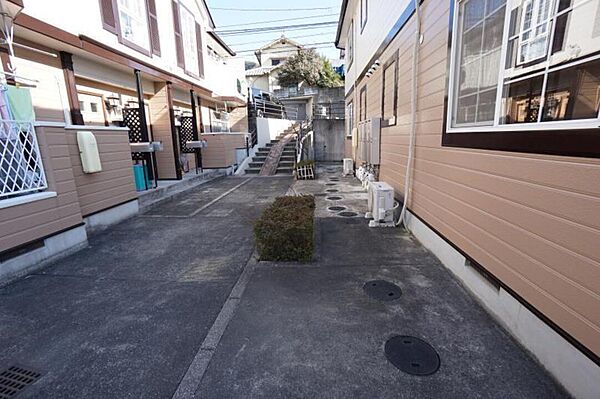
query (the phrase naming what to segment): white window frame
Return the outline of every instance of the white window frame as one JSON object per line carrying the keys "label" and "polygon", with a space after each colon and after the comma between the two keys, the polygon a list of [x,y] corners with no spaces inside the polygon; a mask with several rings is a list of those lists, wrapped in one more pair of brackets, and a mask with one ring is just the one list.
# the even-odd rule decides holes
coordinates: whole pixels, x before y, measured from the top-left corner
{"label": "white window frame", "polygon": [[[459,8],[466,0],[457,0],[454,4],[452,39],[452,47],[450,53],[450,75],[448,89],[448,105],[446,119],[446,133],[470,133],[498,131],[498,132],[515,131],[548,130],[566,130],[597,129],[600,125],[600,109],[596,118],[541,122],[542,112],[539,113],[537,122],[510,124],[500,124],[499,118],[502,109],[503,89],[504,85],[543,75],[542,95],[540,105],[541,110],[544,106],[548,75],[553,72],[580,64],[600,59],[600,54],[582,58],[576,61],[552,67],[549,60],[545,61],[545,66],[542,71],[522,77],[508,80],[504,80],[509,28],[510,18],[510,7],[506,6],[499,73],[499,77],[496,94],[495,115],[493,124],[453,126],[457,96],[456,86],[458,82],[458,73],[457,66],[459,59],[461,45],[459,28]],[[597,0],[585,0],[569,7],[557,13],[559,1],[555,0],[550,14],[549,23],[566,13]],[[548,45],[553,42],[555,30],[553,26],[549,36]],[[544,62],[539,64],[543,66]]]}
{"label": "white window frame", "polygon": [[349,69],[352,64],[354,59],[354,20],[352,20],[349,27],[348,32],[348,67]]}
{"label": "white window frame", "polygon": [[[128,0],[130,1],[138,1],[138,6],[141,12],[141,15],[136,12],[139,10],[130,10],[125,4],[124,0],[117,0],[117,10],[119,21],[119,35],[123,40],[132,45],[149,52],[151,51],[151,40],[149,28],[148,15],[146,0]],[[138,22],[144,32],[145,38],[144,43],[137,42],[126,36],[124,22],[121,16],[122,13],[126,14],[130,19]]]}
{"label": "white window frame", "polygon": [[[199,65],[196,32],[196,22],[194,14],[182,5],[179,7],[180,11],[180,20],[182,41],[184,57],[184,68],[187,73],[197,77],[199,77]],[[191,28],[191,32],[187,30]]]}
{"label": "white window frame", "polygon": [[348,121],[348,128],[346,134],[347,139],[352,137],[352,131],[354,127],[354,103],[353,99],[346,103],[346,108]]}
{"label": "white window frame", "polygon": [[[552,9],[549,12],[548,17],[544,20],[538,23],[539,13],[539,4],[542,2],[546,2],[550,3],[549,7],[551,7],[553,0],[527,0],[523,6],[524,10],[530,3],[532,11],[531,22],[529,29],[525,29],[525,18],[521,19],[517,57],[517,65],[527,64],[545,57],[548,53],[549,48],[549,44],[551,24],[550,25],[551,20],[550,16],[553,14]],[[545,51],[537,57],[528,58],[524,60],[521,60],[523,53],[523,48],[545,35],[545,44],[544,42]],[[539,35],[535,35],[535,30],[541,25],[545,25],[545,32]],[[531,35],[526,39],[523,37],[528,33]]]}

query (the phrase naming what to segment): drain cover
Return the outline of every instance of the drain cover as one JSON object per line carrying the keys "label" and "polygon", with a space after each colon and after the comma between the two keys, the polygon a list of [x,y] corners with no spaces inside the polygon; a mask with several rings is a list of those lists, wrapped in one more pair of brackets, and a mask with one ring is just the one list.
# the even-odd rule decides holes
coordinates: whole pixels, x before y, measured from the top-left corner
{"label": "drain cover", "polygon": [[367,295],[374,299],[382,301],[392,301],[398,299],[402,294],[400,287],[388,281],[382,280],[374,280],[368,282],[364,284],[363,289]]}
{"label": "drain cover", "polygon": [[12,366],[0,372],[0,399],[6,399],[14,397],[26,387],[36,381],[42,374],[20,367]]}
{"label": "drain cover", "polygon": [[387,359],[397,368],[409,374],[424,376],[434,374],[439,368],[440,364],[440,360],[439,356],[433,347],[426,342],[418,338],[410,336],[394,336],[387,341],[385,345],[385,354]]}
{"label": "drain cover", "polygon": [[337,189],[328,189],[324,191],[331,193],[339,192],[339,190]]}
{"label": "drain cover", "polygon": [[344,211],[337,214],[340,216],[347,217],[356,217],[358,214],[356,212],[348,211]]}
{"label": "drain cover", "polygon": [[324,185],[329,186],[336,186],[336,183],[327,183]]}
{"label": "drain cover", "polygon": [[347,208],[344,206],[332,206],[327,208],[329,209],[327,210],[336,212],[340,211],[343,211]]}
{"label": "drain cover", "polygon": [[342,200],[344,198],[340,196],[330,196],[325,199],[329,200],[334,201]]}

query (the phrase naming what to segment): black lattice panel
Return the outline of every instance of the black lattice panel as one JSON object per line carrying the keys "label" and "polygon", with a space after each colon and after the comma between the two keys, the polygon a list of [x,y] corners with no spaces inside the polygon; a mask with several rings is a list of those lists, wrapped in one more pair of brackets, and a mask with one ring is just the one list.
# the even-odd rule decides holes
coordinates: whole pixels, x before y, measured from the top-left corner
{"label": "black lattice panel", "polygon": [[[143,142],[144,141],[141,122],[140,111],[138,108],[125,108],[123,111],[123,125],[129,129],[129,143]],[[132,159],[138,161],[145,159],[144,153],[132,153]]]}
{"label": "black lattice panel", "polygon": [[186,145],[186,141],[194,141],[198,140],[197,134],[195,131],[193,124],[193,117],[181,117],[180,120],[179,135],[180,147],[182,153],[193,153],[196,151],[192,148],[188,148]]}

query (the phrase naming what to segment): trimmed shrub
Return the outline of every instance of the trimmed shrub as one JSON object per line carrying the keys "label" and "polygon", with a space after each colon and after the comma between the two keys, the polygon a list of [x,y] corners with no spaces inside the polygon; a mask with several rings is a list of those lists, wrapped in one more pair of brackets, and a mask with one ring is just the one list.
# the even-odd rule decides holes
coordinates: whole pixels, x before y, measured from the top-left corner
{"label": "trimmed shrub", "polygon": [[256,242],[260,260],[273,261],[301,261],[306,262],[312,260],[313,250],[314,212],[315,207],[314,196],[287,196],[277,198],[263,213],[261,217],[255,224],[254,229]]}

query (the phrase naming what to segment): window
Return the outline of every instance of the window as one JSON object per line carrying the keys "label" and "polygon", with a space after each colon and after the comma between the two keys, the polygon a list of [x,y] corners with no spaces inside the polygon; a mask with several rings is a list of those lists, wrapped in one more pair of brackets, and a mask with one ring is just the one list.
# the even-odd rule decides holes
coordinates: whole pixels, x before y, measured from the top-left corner
{"label": "window", "polygon": [[366,110],[367,102],[367,87],[366,85],[360,90],[359,95],[359,121],[362,121],[367,119],[367,108]]}
{"label": "window", "polygon": [[384,126],[391,126],[396,125],[398,94],[398,51],[383,66],[382,81],[382,117]]}
{"label": "window", "polygon": [[0,125],[0,167],[0,200],[33,193],[46,189],[47,184],[41,157],[34,128],[33,122],[24,122],[1,120]]}
{"label": "window", "polygon": [[367,22],[368,16],[368,0],[361,0],[360,3],[360,18],[361,34]]}
{"label": "window", "polygon": [[600,8],[600,2],[593,0],[464,0],[457,3],[453,46],[448,118],[448,132],[567,129],[582,129],[597,128],[600,120]]}
{"label": "window", "polygon": [[199,70],[198,47],[196,33],[196,23],[193,14],[183,6],[180,6],[181,32],[182,31],[183,48],[185,68],[186,72],[195,76],[199,76],[200,72]]}
{"label": "window", "polygon": [[352,133],[354,122],[354,115],[353,102],[352,100],[347,103],[346,108],[346,114],[347,126],[348,128],[346,134],[347,137],[352,137]]}
{"label": "window", "polygon": [[100,8],[103,28],[117,35],[121,43],[146,55],[156,54],[160,56],[160,43],[159,39],[155,0],[100,0]]}
{"label": "window", "polygon": [[148,51],[150,47],[150,40],[148,22],[148,18],[145,0],[117,0],[120,29],[120,36],[123,41]]}
{"label": "window", "polygon": [[274,66],[278,65],[283,61],[280,59],[271,59],[271,65]]}
{"label": "window", "polygon": [[353,21],[351,21],[350,26],[348,30],[348,46],[347,44],[348,68],[349,68],[353,61],[354,53],[354,32]]}

